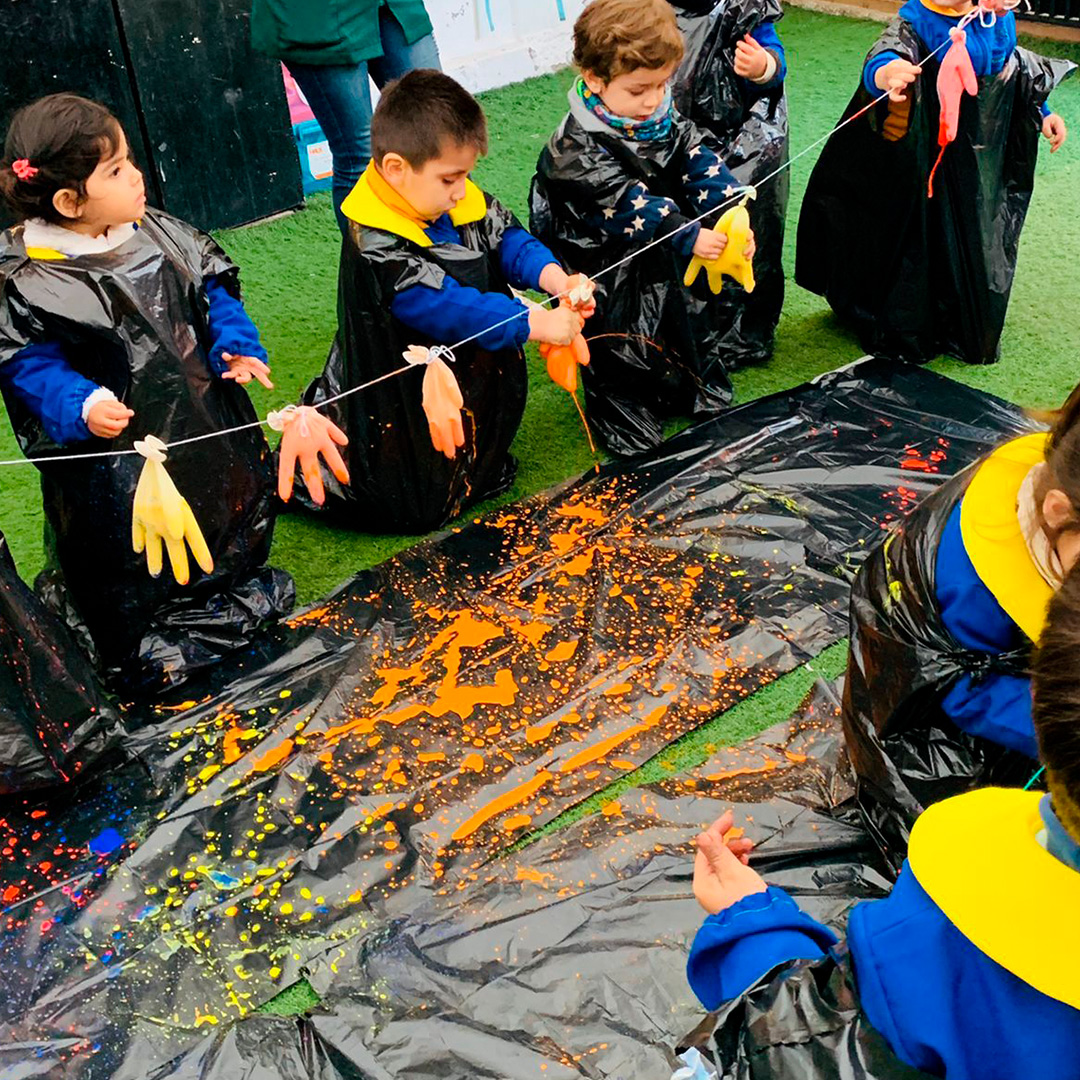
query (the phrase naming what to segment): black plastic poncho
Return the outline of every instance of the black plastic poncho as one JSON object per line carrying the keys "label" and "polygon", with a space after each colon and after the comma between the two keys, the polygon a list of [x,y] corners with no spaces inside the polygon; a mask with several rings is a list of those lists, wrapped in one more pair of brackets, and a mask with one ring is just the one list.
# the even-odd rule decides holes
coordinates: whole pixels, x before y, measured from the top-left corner
{"label": "black plastic poncho", "polygon": [[1032,775],[1034,765],[1026,756],[960,730],[944,712],[939,703],[957,679],[966,674],[976,679],[991,673],[1025,674],[1030,661],[1030,646],[997,656],[962,647],[943,625],[936,595],[936,558],[945,523],[964,494],[979,462],[943,483],[896,526],[865,560],[853,583],[850,610],[851,641],[843,701],[843,721],[849,756],[858,780],[858,801],[877,842],[896,869],[905,858],[911,825],[926,806],[976,786],[1021,784]]}
{"label": "black plastic poncho", "polygon": [[[800,214],[795,278],[799,285],[826,298],[837,314],[853,323],[866,350],[878,356],[920,362],[944,353],[971,363],[995,362],[1017,261],[1017,246],[1032,193],[1041,123],[1039,109],[1055,86],[1076,68],[1070,61],[1044,58],[1018,47],[997,76],[978,78],[978,96],[963,95],[957,139],[947,147],[935,178],[933,199],[928,198],[928,179],[938,154],[939,107],[936,92],[938,57],[924,61],[928,51],[909,23],[898,17],[886,28],[867,59],[889,49],[924,67],[909,91],[910,117],[906,136],[890,142],[881,135],[889,104],[883,101],[830,137],[813,171]],[[843,116],[846,120],[873,100],[861,84]]]}
{"label": "black plastic poncho", "polygon": [[866,1018],[860,1003],[855,976],[847,949],[840,945],[821,961],[797,961],[762,979],[756,986],[709,1017],[685,1039],[683,1048],[696,1045],[719,1071],[719,1080],[923,1080],[929,1075],[902,1062]]}
{"label": "black plastic poncho", "polygon": [[[778,0],[685,0],[674,5],[687,50],[673,83],[674,99],[680,112],[714,137],[726,165],[742,183],[756,185],[783,167],[788,158],[788,108],[783,84],[774,88],[759,88],[734,73],[734,58],[736,43],[762,23],[778,21],[784,13]],[[774,334],[784,300],[783,244],[790,183],[786,169],[763,183],[750,207],[757,249],[754,258],[755,290],[751,293],[726,287],[716,299],[726,310],[721,339],[726,364],[736,366],[768,359],[772,355]]]}
{"label": "black plastic poncho", "polygon": [[134,441],[152,433],[167,443],[244,424],[257,419],[245,390],[212,374],[206,357],[210,343],[205,279],[214,276],[238,296],[238,271],[210,237],[161,212],[148,210],[135,237],[109,253],[58,260],[30,259],[17,227],[0,240],[0,364],[33,342],[57,341],[78,373],[112,390],[136,415],[116,440],[92,439],[60,447],[47,437],[39,420],[11,395],[5,403],[23,452],[36,460],[41,476],[46,524],[47,566],[36,586],[48,605],[89,636],[101,668],[129,689],[148,691],[182,681],[192,671],[247,643],[259,626],[291,609],[295,595],[291,577],[263,565],[269,551],[276,511],[270,447],[258,427],[171,450],[165,468],[194,512],[215,562],[214,572],[206,576],[193,565],[191,584],[179,587],[166,568],[157,580],[148,574],[145,557],[132,552],[131,527],[134,493],[144,460],[139,454],[50,463],[48,456],[131,450]]}
{"label": "black plastic poncho", "polygon": [[[731,402],[732,392],[727,372],[724,335],[729,323],[725,307],[710,292],[702,275],[690,289],[682,284],[690,257],[680,254],[671,242],[662,242],[603,277],[596,312],[587,326],[592,363],[581,371],[590,424],[611,452],[630,456],[656,447],[662,440],[662,419],[667,415],[689,413],[699,418],[719,413]],[[639,250],[641,241],[616,237],[589,221],[598,205],[614,206],[636,183],[644,183],[651,194],[673,198],[689,219],[701,212],[686,203],[682,180],[689,151],[700,142],[714,145],[693,123],[677,114],[669,136],[646,142],[620,138],[614,130],[586,125],[572,109],[540,155],[530,194],[530,228],[571,270],[593,275]]]}
{"label": "black plastic poncho", "polygon": [[0,533],[0,796],[73,780],[118,743],[121,733],[117,714],[101,692],[90,665],[76,647],[65,626],[48,611],[20,579],[4,537]]}
{"label": "black plastic poncho", "polygon": [[[394,377],[321,410],[348,434],[349,444],[342,452],[350,473],[350,485],[342,486],[323,468],[327,512],[364,532],[425,533],[442,525],[469,505],[508,489],[513,480],[517,464],[508,452],[524,411],[528,376],[523,353],[516,348],[491,352],[471,342],[454,350],[452,369],[462,392],[465,442],[452,461],[434,449],[422,403],[423,367]],[[497,253],[505,230],[520,226],[514,214],[487,195],[487,213],[481,220],[457,226],[463,244],[437,244],[425,248],[392,233],[353,223],[343,245],[339,283],[339,329],[322,374],[307,387],[303,402],[313,405],[403,366],[402,352],[410,345],[454,344],[436,341],[396,320],[389,311],[395,294],[416,285],[439,289],[448,274],[460,284],[486,292],[509,292]]]}

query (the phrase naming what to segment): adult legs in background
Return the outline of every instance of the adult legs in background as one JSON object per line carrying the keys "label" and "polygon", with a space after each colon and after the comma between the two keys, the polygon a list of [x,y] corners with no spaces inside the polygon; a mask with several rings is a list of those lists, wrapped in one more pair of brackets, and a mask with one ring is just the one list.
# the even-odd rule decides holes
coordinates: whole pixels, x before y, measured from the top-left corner
{"label": "adult legs in background", "polygon": [[352,65],[313,65],[291,64],[289,69],[307,100],[328,142],[333,159],[333,205],[341,232],[346,233],[347,223],[340,210],[341,203],[355,185],[370,159],[370,126],[372,107],[367,62]]}
{"label": "adult legs in background", "polygon": [[415,68],[439,68],[439,57],[434,38],[429,34],[409,46],[398,22],[385,6],[380,11],[380,32],[384,56],[354,65],[290,65],[289,69],[307,100],[328,141],[334,164],[332,199],[340,230],[346,233],[347,223],[340,210],[341,203],[356,183],[371,157],[370,127],[372,111],[369,73],[379,87]]}

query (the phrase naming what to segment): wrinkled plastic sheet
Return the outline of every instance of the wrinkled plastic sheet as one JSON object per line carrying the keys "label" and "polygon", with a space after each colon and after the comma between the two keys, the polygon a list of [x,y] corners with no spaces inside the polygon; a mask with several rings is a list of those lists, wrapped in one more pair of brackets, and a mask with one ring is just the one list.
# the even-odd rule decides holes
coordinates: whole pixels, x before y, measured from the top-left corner
{"label": "wrinkled plastic sheet", "polygon": [[[922,370],[868,361],[688,430],[649,458],[623,463],[438,537],[357,578],[176,698],[129,719],[131,760],[52,802],[27,799],[0,808],[0,963],[7,991],[0,1002],[0,1066],[19,1075],[114,1077],[181,1074],[184,1057],[238,1041],[226,1028],[305,974],[326,994],[341,1027],[319,1020],[339,1062],[364,1045],[349,1025],[383,1004],[378,983],[358,976],[360,957],[374,956],[418,910],[440,916],[440,933],[462,937],[504,905],[510,917],[521,897],[485,893],[512,843],[845,634],[849,571],[896,513],[1022,424],[1010,405]],[[504,995],[488,1018],[491,1052],[506,1056],[538,1023],[571,1025],[569,995],[546,1003]],[[574,940],[559,919],[590,902],[546,890],[529,928],[554,940]],[[627,912],[635,947],[687,922],[644,904]],[[774,798],[785,770],[762,773],[757,828],[788,813]],[[567,846],[566,878],[597,872],[595,851]],[[666,865],[685,894],[685,841],[703,817],[678,825],[680,854]],[[794,863],[812,876],[824,852],[808,838]],[[602,1007],[615,1025],[630,1002],[613,987]],[[583,973],[579,993],[597,1002],[606,985]],[[409,1038],[441,1045],[425,1014]],[[620,857],[641,861],[632,819]],[[399,1050],[382,1068],[417,1075]],[[880,889],[883,879],[861,876],[848,890]],[[339,996],[358,982],[373,1000]],[[674,1037],[684,1025],[652,1020]],[[601,817],[581,830],[624,819]]]}

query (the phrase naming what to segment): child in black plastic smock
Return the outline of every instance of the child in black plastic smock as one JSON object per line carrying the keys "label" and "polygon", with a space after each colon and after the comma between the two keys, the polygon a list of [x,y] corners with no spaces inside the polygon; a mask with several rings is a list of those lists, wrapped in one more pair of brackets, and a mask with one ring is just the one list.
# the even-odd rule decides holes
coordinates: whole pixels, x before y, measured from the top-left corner
{"label": "child in black plastic smock", "polygon": [[[153,690],[174,683],[248,642],[260,626],[290,610],[295,593],[289,576],[264,566],[272,536],[276,504],[269,448],[242,384],[255,377],[269,385],[266,351],[240,300],[238,270],[209,236],[147,205],[144,186],[119,123],[103,106],[68,93],[41,99],[16,114],[8,133],[0,173],[0,189],[21,222],[0,239],[0,384],[17,439],[40,470],[46,520],[47,568],[38,583],[39,593],[85,636],[104,670],[130,690]],[[144,458],[132,452],[134,442],[152,434],[168,443],[227,431],[231,433],[179,447],[168,455],[168,473],[186,498],[204,535],[215,568],[181,585],[167,572],[154,579],[132,547],[132,505]]]}
{"label": "child in black plastic smock", "polygon": [[[847,921],[847,955],[837,948],[834,932],[804,915],[786,891],[768,886],[748,865],[744,841],[724,842],[732,821],[729,813],[699,838],[694,878],[695,895],[709,914],[695,939],[687,967],[690,984],[707,1009],[742,1000],[765,1014],[786,1015],[787,1046],[770,1048],[774,1075],[786,1075],[783,1062],[848,1060],[856,1041],[864,1047],[867,1022],[905,1065],[950,1080],[1076,1079],[1080,1072],[1080,985],[1075,977],[1080,955],[1080,667],[1080,573],[1074,570],[1051,601],[1032,676],[1034,725],[1050,793],[990,787],[953,797],[928,809],[916,823],[901,874],[888,898],[857,904]],[[879,1055],[863,1076],[909,1076],[900,1066],[886,1067]],[[743,1012],[726,1007],[719,1026],[733,1037]],[[791,1031],[793,1014],[814,1019],[796,1039]],[[821,989],[838,970],[843,975],[834,994]],[[757,1017],[759,1032],[769,1029],[768,1015]]]}

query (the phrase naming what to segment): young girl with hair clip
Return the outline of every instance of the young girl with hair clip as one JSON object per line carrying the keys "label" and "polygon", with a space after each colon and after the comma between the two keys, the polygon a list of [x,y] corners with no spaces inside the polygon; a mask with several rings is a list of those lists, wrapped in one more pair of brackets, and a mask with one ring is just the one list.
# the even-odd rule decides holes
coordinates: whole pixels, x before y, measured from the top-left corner
{"label": "young girl with hair clip", "polygon": [[1036,769],[1037,746],[1032,724],[1029,670],[1031,647],[1041,634],[1049,601],[1080,553],[1080,386],[1053,418],[1052,431],[1030,433],[1008,442],[945,483],[895,526],[862,565],[854,582],[851,601],[851,643],[844,695],[843,719],[849,754],[857,776],[860,804],[894,866],[904,857],[908,830],[922,808],[946,796],[993,781],[1024,783]]}
{"label": "young girl with hair clip", "polygon": [[[154,580],[132,549],[132,503],[144,458],[130,453],[135,441],[151,434],[167,442],[224,431],[257,420],[241,384],[255,378],[270,387],[265,351],[240,299],[237,269],[209,236],[147,205],[144,184],[120,125],[104,105],[62,92],[24,107],[12,120],[0,165],[0,193],[19,219],[0,239],[0,385],[16,435],[26,455],[39,462],[47,523],[48,568],[37,585],[49,603],[88,634],[102,667],[131,689],[171,684],[246,640],[258,625],[292,606],[292,580],[263,566],[273,533],[274,499],[269,447],[258,427],[169,452],[168,469],[205,535],[215,568],[181,587],[166,574]],[[49,463],[47,457],[73,455],[77,460]],[[109,450],[130,452],[121,456],[99,456]]]}
{"label": "young girl with hair clip", "polygon": [[[909,853],[890,896],[856,905],[848,918],[846,954],[831,930],[807,917],[784,890],[768,886],[749,865],[748,840],[726,838],[734,821],[729,812],[698,838],[693,891],[708,915],[693,944],[688,966],[690,984],[707,1009],[726,1006],[713,1041],[722,1058],[736,1044],[744,1054],[766,1051],[757,1041],[782,1027],[784,1043],[768,1045],[770,1075],[796,1075],[786,1068],[814,1058],[816,1076],[824,1060],[858,1058],[864,1076],[908,1076],[871,1049],[879,1036],[905,1065],[951,1080],[1075,1080],[1080,1074],[1080,983],[1075,976],[1080,957],[1080,572],[1072,569],[1052,598],[1032,670],[1033,723],[1050,793],[989,787],[952,797],[924,811],[912,829]],[[799,1033],[801,1016],[812,1022]]]}

